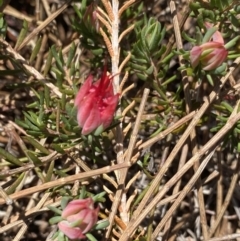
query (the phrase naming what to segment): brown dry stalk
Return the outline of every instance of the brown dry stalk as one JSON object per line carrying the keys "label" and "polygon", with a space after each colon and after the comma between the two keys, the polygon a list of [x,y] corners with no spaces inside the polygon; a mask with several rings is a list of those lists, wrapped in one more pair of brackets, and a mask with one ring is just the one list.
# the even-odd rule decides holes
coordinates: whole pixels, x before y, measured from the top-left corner
{"label": "brown dry stalk", "polygon": [[13,201],[8,195],[2,187],[0,185],[0,196],[6,201],[4,202],[8,205],[10,205],[14,202]]}
{"label": "brown dry stalk", "polygon": [[[131,89],[133,89],[135,85],[134,84],[128,85],[126,89],[123,90],[123,87],[127,80],[129,75],[129,73],[130,72],[126,71],[122,80],[119,88],[120,90],[121,97],[125,95],[124,94]],[[130,86],[130,89],[129,88]]]}
{"label": "brown dry stalk", "polygon": [[34,66],[36,70],[40,70],[41,68],[44,57],[44,53],[47,45],[48,39],[48,35],[46,34],[44,34],[42,40],[40,49],[38,54],[37,57],[35,64],[35,66]]}
{"label": "brown dry stalk", "polygon": [[[180,29],[182,29],[184,25],[184,24],[188,18],[189,15],[191,10],[189,7],[189,4],[193,1],[189,1],[188,5],[186,7],[181,15],[182,17],[180,21],[179,20],[179,25]],[[170,53],[172,49],[176,47],[176,45],[174,43],[175,35],[173,34],[170,38],[168,43],[167,46],[166,50],[162,56],[161,59],[162,60]]]}
{"label": "brown dry stalk", "polygon": [[[132,157],[133,151],[135,147],[137,137],[141,121],[141,119],[145,106],[149,92],[149,89],[145,89],[141,101],[139,108],[138,114],[136,118],[136,120],[131,136],[127,150],[127,155],[123,163],[127,162],[126,163],[130,162]],[[106,235],[107,239],[110,235],[112,229],[114,217],[115,217],[117,210],[118,207],[121,200],[122,195],[125,189],[124,185],[127,174],[128,168],[126,168],[120,173],[119,188],[116,192],[114,200],[109,217],[109,220],[110,224]],[[121,202],[121,206],[124,211],[125,203]],[[125,215],[129,216],[127,214],[127,213]]]}
{"label": "brown dry stalk", "polygon": [[124,3],[124,4],[120,9],[118,13],[119,19],[121,17],[122,13],[136,1],[137,0],[129,0]]}
{"label": "brown dry stalk", "polygon": [[102,28],[100,27],[99,31],[102,36],[108,50],[110,56],[113,57],[114,55],[114,54],[113,50],[112,45],[108,37]]}
{"label": "brown dry stalk", "polygon": [[[70,176],[53,181],[42,184],[35,187],[27,188],[29,189],[22,190],[13,194],[9,195],[10,198],[14,200],[21,198],[36,192],[43,191],[47,189],[68,184],[68,183],[72,183],[77,180],[83,180],[88,178],[106,173],[112,172],[112,171],[121,169],[126,168],[131,166],[131,162],[125,162],[123,163],[117,164],[113,166],[107,166],[103,168],[98,169],[89,171],[90,172],[81,173]],[[0,204],[2,204],[6,203],[4,199],[0,197]]]}
{"label": "brown dry stalk", "polygon": [[[119,241],[127,241],[131,235],[141,222],[149,213],[159,202],[162,198],[177,181],[193,166],[195,162],[204,156],[210,150],[216,146],[216,145],[222,138],[224,136],[229,132],[236,123],[236,122],[240,120],[240,113],[237,114],[229,118],[226,124],[221,128],[219,132],[214,135],[181,169],[166,183],[160,191],[153,199],[149,204],[145,206],[145,207],[138,216],[133,216],[133,217],[129,224],[127,228],[123,233]],[[195,173],[191,180],[195,182],[197,179],[196,177],[201,174],[202,171],[204,167],[207,163],[208,159],[206,158],[202,163],[199,168],[199,171]],[[160,227],[159,226],[157,231],[158,231],[162,228],[165,223]],[[154,182],[157,179],[155,178]]]}
{"label": "brown dry stalk", "polygon": [[128,111],[132,109],[135,105],[136,103],[134,99],[123,111],[122,113],[122,117],[124,118]]}
{"label": "brown dry stalk", "polygon": [[[27,15],[22,13],[9,5],[7,5],[5,9],[4,8],[3,12],[5,15],[9,15],[18,19],[22,20],[26,20],[28,22],[35,22],[35,19],[32,17],[27,16]],[[42,23],[42,21],[36,21],[37,25],[43,24]],[[1,13],[2,11],[0,9],[0,11]],[[1,9],[2,5],[0,8]]]}
{"label": "brown dry stalk", "polygon": [[[120,89],[119,66],[119,58],[120,54],[119,41],[119,25],[120,21],[118,12],[119,8],[119,0],[112,0],[112,7],[110,4],[110,0],[102,0],[102,4],[103,3],[111,21],[111,25],[112,29],[111,34],[111,46],[112,50],[111,59],[112,68],[113,82],[114,93],[119,93]],[[127,170],[123,170],[119,172],[116,172],[116,176],[118,180],[118,185],[121,186],[121,189],[117,191],[116,196],[112,205],[110,214],[109,219],[110,224],[104,238],[108,239],[110,236],[115,216],[121,199],[122,207],[126,206],[126,196],[124,192],[123,193],[124,188],[124,184],[126,176],[125,174]],[[122,127],[122,122],[116,128],[116,135],[115,140],[116,138],[117,156],[116,154],[117,163],[122,163],[125,161],[123,155],[123,139],[124,139]],[[121,116],[121,107],[119,107],[116,112],[116,116]]]}
{"label": "brown dry stalk", "polygon": [[[223,173],[221,161],[222,161],[222,151],[221,146],[217,151],[217,162],[219,174],[217,182],[217,188],[216,207],[216,216],[219,216],[223,202],[223,191],[224,193],[223,184]],[[219,236],[220,232],[220,226],[216,233],[216,236]]]}
{"label": "brown dry stalk", "polygon": [[134,29],[135,25],[133,23],[132,25],[127,28],[127,29],[123,31],[119,37],[119,44],[123,38],[124,36],[125,38],[125,35],[132,31]]}
{"label": "brown dry stalk", "polygon": [[179,206],[179,205],[192,188],[195,184],[203,171],[210,160],[215,151],[215,148],[211,153],[207,155],[207,156],[202,162],[198,169],[192,177],[185,187],[181,192],[171,207],[164,216],[161,221],[156,228],[152,236],[152,237],[151,241],[154,241],[163,227],[166,223],[167,221],[173,214]]}
{"label": "brown dry stalk", "polygon": [[[126,64],[130,59],[131,58],[131,54],[129,51],[128,54],[125,59],[124,59],[119,67],[119,73],[123,72],[122,71],[122,70]],[[120,91],[121,89],[121,84],[120,86]]]}
{"label": "brown dry stalk", "polygon": [[220,237],[210,239],[207,241],[221,241],[228,240],[226,241],[234,240],[238,240],[239,237],[240,239],[240,234],[238,233],[234,234],[232,234]]}
{"label": "brown dry stalk", "polygon": [[[123,89],[125,90],[119,89],[122,90],[121,95],[121,97],[125,95],[126,93],[132,89],[134,89],[135,85],[136,84],[132,84],[128,86],[126,87],[128,88]],[[128,76],[128,72],[126,72],[125,74],[126,78]],[[120,87],[121,89],[121,86]]]}
{"label": "brown dry stalk", "polygon": [[233,176],[230,184],[229,187],[226,197],[220,210],[215,221],[210,228],[209,233],[209,237],[212,237],[216,230],[219,224],[222,219],[225,212],[230,202],[238,180],[240,169],[240,158],[238,153],[237,167],[236,165],[234,176],[233,174]]}
{"label": "brown dry stalk", "polygon": [[[187,144],[185,144],[182,149],[180,160],[178,166],[178,172],[181,169],[186,162],[188,154],[189,149],[189,145]],[[170,230],[172,222],[172,217],[170,217],[168,221],[166,223],[164,228],[163,239],[163,240],[167,240]],[[172,194],[174,195],[178,193],[179,193],[180,188],[181,184],[181,178],[176,184],[173,190]]]}

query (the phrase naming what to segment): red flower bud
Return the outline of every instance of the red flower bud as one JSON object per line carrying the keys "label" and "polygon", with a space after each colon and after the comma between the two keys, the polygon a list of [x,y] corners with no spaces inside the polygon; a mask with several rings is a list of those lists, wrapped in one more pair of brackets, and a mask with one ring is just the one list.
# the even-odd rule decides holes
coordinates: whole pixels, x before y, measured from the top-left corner
{"label": "red flower bud", "polygon": [[116,108],[118,103],[119,98],[119,94],[114,95],[112,83],[112,77],[107,76],[105,69],[101,77],[97,82],[93,83],[93,76],[90,75],[80,89],[76,97],[75,101],[75,105],[77,108],[77,118],[79,126],[82,128],[82,134],[86,135],[92,132],[101,126],[104,130],[111,124],[114,114]]}
{"label": "red flower bud", "polygon": [[85,233],[86,233],[96,224],[98,215],[99,208],[98,206],[95,210],[94,207],[94,203],[92,199],[90,198],[86,198],[88,199],[76,200],[69,202],[65,209],[63,210],[62,215],[63,221],[58,222],[58,227],[60,231],[64,233],[68,238],[73,239],[81,239],[85,238]]}
{"label": "red flower bud", "polygon": [[[212,70],[217,68],[218,67],[226,60],[228,53],[227,49],[224,46],[224,41],[222,36],[220,32],[216,31],[213,35],[212,37],[212,41],[207,42],[202,44],[203,45],[193,47],[191,51],[190,52],[190,59],[192,67],[194,68],[201,64],[203,70]],[[209,28],[211,27],[211,24],[207,23],[206,22],[206,27]]]}

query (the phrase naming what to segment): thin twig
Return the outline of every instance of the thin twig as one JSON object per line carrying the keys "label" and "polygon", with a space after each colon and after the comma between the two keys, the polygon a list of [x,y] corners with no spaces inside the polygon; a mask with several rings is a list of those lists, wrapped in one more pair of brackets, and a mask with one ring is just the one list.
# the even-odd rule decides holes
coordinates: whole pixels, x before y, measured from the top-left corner
{"label": "thin twig", "polygon": [[213,223],[212,227],[210,227],[209,233],[209,237],[212,237],[216,230],[219,224],[222,219],[225,212],[230,202],[236,185],[238,180],[240,169],[240,155],[238,155],[237,165],[228,190],[226,197],[222,206],[220,212],[219,212],[215,222]]}
{"label": "thin twig", "polygon": [[119,17],[121,17],[122,13],[136,1],[137,0],[130,0],[126,1],[122,7],[120,9],[118,13]]}
{"label": "thin twig", "polygon": [[[189,149],[189,148],[188,144],[185,144],[182,149],[182,151],[180,161],[178,166],[178,170],[180,170],[183,166],[185,163],[186,162]],[[166,224],[165,224],[163,236],[163,240],[167,240],[168,238],[169,233],[171,229],[172,219],[172,217],[171,216]],[[179,193],[180,188],[181,184],[181,178],[176,184],[173,190],[173,191],[172,195],[174,195],[178,193]]]}
{"label": "thin twig", "polygon": [[[141,117],[143,113],[144,109],[147,99],[149,93],[149,89],[145,89],[143,95],[140,105],[138,113],[136,120],[130,140],[129,145],[127,149],[127,155],[124,162],[130,162],[132,157],[133,151],[135,147],[137,136],[139,129],[141,121]],[[109,220],[110,224],[108,228],[107,237],[109,237],[110,231],[112,228],[113,222],[110,220],[113,220],[116,214],[117,209],[121,200],[120,199],[125,189],[124,185],[127,174],[128,168],[125,168],[121,173],[119,183],[119,188],[116,193],[115,196],[114,202],[112,206],[111,212],[109,216]],[[121,206],[124,211],[124,206],[123,208],[124,203],[122,202],[121,201]]]}
{"label": "thin twig", "polygon": [[130,26],[120,34],[119,39],[119,44],[123,38],[124,36],[125,38],[125,35],[132,31],[134,29],[135,25],[133,24]]}
{"label": "thin twig", "polygon": [[[9,15],[13,17],[21,20],[25,20],[30,23],[35,21],[36,20],[32,17],[30,17],[17,10],[11,6],[9,5],[7,5],[3,11],[3,12],[5,15]],[[42,21],[37,21],[36,23],[37,25],[41,25],[42,23]],[[0,6],[0,10],[2,7],[3,6]],[[2,12],[1,9],[0,12]]]}
{"label": "thin twig", "polygon": [[[125,162],[123,163],[117,164],[113,166],[107,166],[103,168],[98,169],[83,173],[72,175],[68,177],[61,178],[57,180],[45,183],[44,184],[29,188],[9,195],[10,198],[14,200],[27,196],[33,193],[41,191],[58,186],[66,185],[67,184],[72,183],[77,180],[82,180],[88,178],[106,173],[112,172],[113,171],[132,166],[130,162]],[[4,199],[0,197],[0,204],[2,204],[6,203]]]}
{"label": "thin twig", "polygon": [[210,239],[207,241],[222,241],[227,240],[227,241],[235,239],[235,240],[239,240],[238,239],[240,236],[240,234],[238,233],[234,234],[232,234],[220,237]]}
{"label": "thin twig", "polygon": [[[228,72],[221,80],[220,79],[221,83],[220,85],[216,85],[214,89],[210,94],[208,98],[205,98],[205,101],[203,105],[194,117],[177,144],[173,149],[169,157],[164,164],[152,183],[132,217],[132,219],[129,224],[128,227],[123,234],[120,240],[121,241],[126,241],[131,233],[132,233],[137,226],[140,222],[140,216],[143,214],[143,210],[147,205],[147,203],[152,194],[164,175],[168,169],[174,158],[182,146],[185,142],[192,130],[193,126],[197,126],[196,125],[201,117],[205,112],[209,106],[209,105],[216,97],[222,87],[234,70],[236,66],[240,63],[240,57],[234,61],[234,62],[232,67],[230,67]],[[212,138],[209,142],[213,140]],[[143,216],[141,220],[144,218]],[[138,220],[139,222],[135,221]]]}
{"label": "thin twig", "polygon": [[[240,120],[240,113],[239,113],[233,117],[228,119],[227,123],[219,130],[219,132],[214,135],[190,160],[183,166],[181,170],[174,175],[163,187],[160,191],[153,199],[149,204],[144,207],[141,212],[138,216],[134,215],[129,224],[127,228],[123,233],[119,241],[127,241],[131,235],[138,226],[142,221],[148,214],[152,208],[156,206],[162,198],[177,181],[192,167],[197,160],[198,160],[217,144],[222,138],[224,136],[229,132],[236,123],[236,122]],[[196,177],[199,173],[195,172],[194,177]],[[153,184],[157,178],[155,178],[155,179],[149,189],[150,189]],[[204,165],[199,166],[202,168],[203,166]]]}
{"label": "thin twig", "polygon": [[[219,174],[217,182],[217,187],[216,204],[216,217],[218,217],[220,213],[223,202],[223,180],[222,163],[221,165],[222,159],[222,150],[220,147],[218,151],[217,149],[217,162]],[[219,236],[220,232],[220,227],[217,231],[217,235],[215,236]]]}
{"label": "thin twig", "polygon": [[185,187],[181,192],[171,207],[164,216],[161,221],[156,228],[152,236],[152,241],[154,241],[158,235],[162,228],[165,224],[167,220],[171,217],[173,213],[177,208],[186,195],[187,195],[192,188],[210,160],[215,151],[215,149],[211,152],[207,155],[207,156],[202,162],[198,169],[192,177]]}

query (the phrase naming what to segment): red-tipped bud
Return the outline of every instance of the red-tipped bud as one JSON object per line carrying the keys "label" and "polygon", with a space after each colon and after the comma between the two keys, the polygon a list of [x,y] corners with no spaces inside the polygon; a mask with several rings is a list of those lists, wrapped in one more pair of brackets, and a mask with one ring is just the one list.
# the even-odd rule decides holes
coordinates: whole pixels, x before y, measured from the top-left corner
{"label": "red-tipped bud", "polygon": [[90,75],[80,89],[76,97],[75,101],[75,105],[77,108],[77,118],[79,126],[82,128],[82,134],[87,135],[95,130],[99,127],[105,129],[111,124],[114,114],[116,108],[118,103],[119,98],[119,94],[114,95],[112,83],[112,77],[107,76],[105,69],[100,79],[97,82],[93,83],[93,77]]}

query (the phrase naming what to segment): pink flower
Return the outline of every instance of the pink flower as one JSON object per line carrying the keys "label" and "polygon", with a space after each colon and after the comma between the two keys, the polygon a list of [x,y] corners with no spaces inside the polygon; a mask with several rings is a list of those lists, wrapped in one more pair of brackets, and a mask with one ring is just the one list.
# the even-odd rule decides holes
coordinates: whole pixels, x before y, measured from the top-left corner
{"label": "pink flower", "polygon": [[85,233],[86,233],[96,224],[98,216],[99,208],[94,209],[94,203],[92,199],[93,198],[86,198],[88,199],[76,200],[69,202],[65,209],[64,209],[62,213],[62,217],[64,220],[59,222],[58,225],[59,230],[61,230],[68,238],[73,239],[81,239],[85,238]]}
{"label": "pink flower", "polygon": [[97,129],[100,125],[104,130],[111,124],[114,114],[116,108],[118,103],[119,98],[119,94],[114,95],[112,83],[112,77],[107,76],[105,69],[101,77],[97,82],[93,83],[93,76],[91,75],[87,78],[85,82],[80,89],[76,97],[75,101],[75,105],[77,108],[77,118],[79,126],[82,128],[82,134],[86,135]]}
{"label": "pink flower", "polygon": [[[193,47],[191,51],[190,52],[190,59],[192,67],[194,68],[201,64],[203,70],[212,70],[218,67],[226,60],[228,53],[227,49],[224,46],[224,41],[222,36],[220,32],[216,31],[212,36],[212,40],[202,44],[203,45]],[[204,25],[208,28],[212,27],[211,26],[211,24],[207,23]]]}

